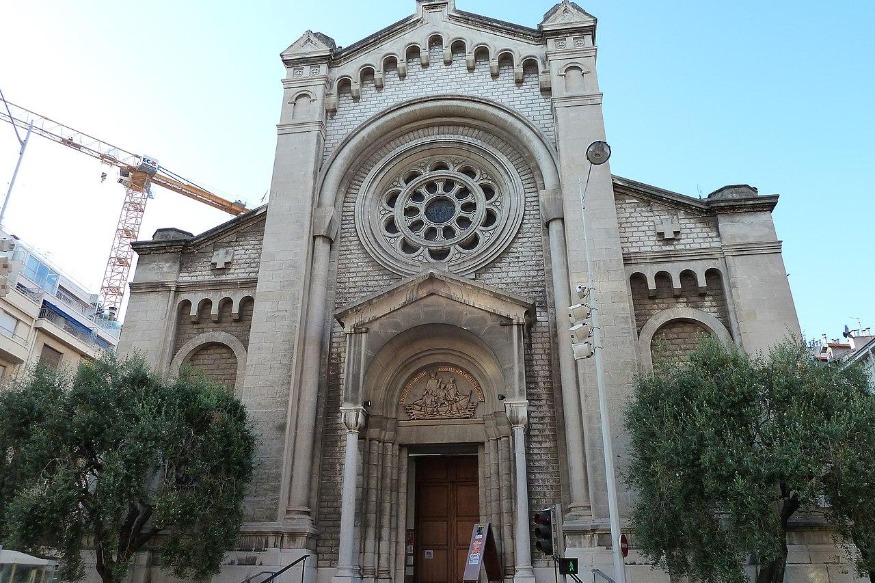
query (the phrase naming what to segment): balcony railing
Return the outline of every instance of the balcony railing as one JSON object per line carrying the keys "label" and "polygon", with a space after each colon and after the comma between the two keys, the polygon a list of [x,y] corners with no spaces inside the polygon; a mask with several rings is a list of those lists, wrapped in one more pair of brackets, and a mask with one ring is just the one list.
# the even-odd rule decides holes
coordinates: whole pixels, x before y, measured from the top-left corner
{"label": "balcony railing", "polygon": [[39,318],[46,320],[61,329],[87,344],[103,350],[110,350],[114,347],[110,343],[98,336],[95,331],[87,332],[73,325],[63,316],[48,308],[44,307],[40,309]]}
{"label": "balcony railing", "polygon": [[38,305],[42,305],[43,299],[47,297],[56,299],[66,307],[64,308],[69,308],[83,319],[98,327],[116,342],[119,338],[121,330],[121,325],[117,321],[107,319],[98,314],[92,309],[84,310],[81,302],[69,297],[69,295],[62,292],[55,294],[51,294],[40,289],[31,289],[18,282],[16,286],[17,291]]}

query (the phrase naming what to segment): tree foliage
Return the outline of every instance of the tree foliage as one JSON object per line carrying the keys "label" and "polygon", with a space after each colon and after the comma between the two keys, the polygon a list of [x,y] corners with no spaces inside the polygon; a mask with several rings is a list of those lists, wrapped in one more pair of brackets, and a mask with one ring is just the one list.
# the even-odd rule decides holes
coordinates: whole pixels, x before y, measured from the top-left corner
{"label": "tree foliage", "polygon": [[121,581],[134,554],[148,543],[177,576],[201,579],[218,572],[224,553],[234,544],[242,521],[242,500],[253,470],[254,439],[242,404],[223,387],[186,374],[168,383],[150,371],[141,359],[119,360],[109,355],[101,360],[82,364],[73,377],[40,367],[8,391],[0,391],[0,541],[8,547],[61,559],[61,579],[74,580],[84,576],[81,551],[93,548],[98,572],[105,583]]}
{"label": "tree foliage", "polygon": [[639,379],[635,399],[626,412],[626,425],[631,437],[628,482],[639,494],[632,513],[637,545],[654,564],[668,569],[671,574],[707,582],[745,582],[743,564],[756,563],[757,582],[782,582],[786,563],[788,523],[797,516],[829,521],[846,542],[854,541],[861,551],[852,553],[861,574],[875,571],[875,471],[871,462],[875,444],[875,400],[862,369],[823,364],[812,359],[803,345],[788,341],[774,348],[768,355],[752,357],[733,347],[725,347],[714,340],[706,340],[684,362],[658,368],[653,375]]}

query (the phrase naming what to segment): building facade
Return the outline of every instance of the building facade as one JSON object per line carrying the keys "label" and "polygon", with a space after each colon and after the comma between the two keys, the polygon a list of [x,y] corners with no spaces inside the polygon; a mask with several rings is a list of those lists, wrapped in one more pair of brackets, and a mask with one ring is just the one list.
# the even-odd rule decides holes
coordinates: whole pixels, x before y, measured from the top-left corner
{"label": "building facade", "polygon": [[64,274],[47,258],[25,243],[10,235],[2,234],[4,245],[10,248],[4,255],[3,260],[10,270],[3,277],[4,283],[0,292],[0,382],[8,382],[21,372],[38,363],[65,370],[75,370],[81,360],[97,358],[103,351],[115,351],[121,331],[120,323],[101,314],[97,294],[93,294]]}
{"label": "building facade", "polygon": [[[170,228],[134,245],[139,257],[120,350],[142,352],[152,365],[171,375],[187,364],[199,367],[242,397],[261,436],[257,474],[246,502],[247,523],[218,580],[236,583],[260,571],[274,571],[307,554],[304,571],[309,581],[427,583],[460,580],[474,523],[491,523],[503,578],[521,583],[553,580],[553,566],[532,546],[529,512],[560,503],[563,553],[582,558],[582,568],[612,572],[604,443],[611,444],[620,471],[626,457],[622,415],[638,374],[651,369],[655,347],[683,353],[709,333],[753,352],[800,331],[771,214],[778,198],[744,185],[727,186],[701,200],[611,175],[609,164],[591,165],[584,154],[590,142],[606,140],[596,65],[596,19],[572,2],[556,4],[535,29],[459,11],[452,0],[417,0],[414,14],[341,50],[324,34],[308,31],[280,55],[287,70],[269,204],[197,236]],[[593,359],[574,361],[567,310],[588,281],[587,252],[591,261],[599,316],[610,433],[604,441]],[[826,531],[796,536],[789,568],[828,573],[843,568],[824,557],[840,555]],[[633,535],[628,577],[641,581],[668,581],[636,558]],[[619,513],[625,517],[633,494],[619,482]]]}

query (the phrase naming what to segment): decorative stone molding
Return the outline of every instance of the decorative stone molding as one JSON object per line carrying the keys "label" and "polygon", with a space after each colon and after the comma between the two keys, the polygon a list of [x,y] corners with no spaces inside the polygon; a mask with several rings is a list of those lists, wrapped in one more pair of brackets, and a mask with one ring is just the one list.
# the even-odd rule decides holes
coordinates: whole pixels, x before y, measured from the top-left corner
{"label": "decorative stone molding", "polygon": [[465,419],[474,417],[479,403],[485,401],[483,391],[475,378],[465,370],[451,365],[437,365],[418,371],[404,386],[399,403],[406,411],[410,419],[416,420],[427,419]]}
{"label": "decorative stone molding", "polygon": [[703,295],[707,293],[706,275],[708,271],[715,270],[723,278],[722,264],[719,259],[689,259],[682,262],[675,262],[668,264],[663,263],[626,265],[627,279],[635,275],[640,275],[644,277],[647,283],[649,297],[654,297],[657,291],[656,282],[656,276],[662,272],[670,278],[674,295],[679,297],[682,293],[681,282],[681,274],[688,272],[693,274],[696,279],[698,294]]}
{"label": "decorative stone molding", "polygon": [[441,48],[441,61],[444,66],[451,66],[454,58],[464,57],[467,72],[477,74],[477,62],[486,62],[490,77],[495,80],[499,77],[502,64],[509,63],[514,76],[514,82],[519,85],[525,82],[525,69],[532,68],[537,72],[541,91],[550,91],[550,73],[543,55],[539,55],[542,41],[518,42],[505,38],[500,41],[511,43],[496,47],[473,36],[469,38],[459,35],[449,36],[444,32],[436,32],[431,30],[420,43],[407,41],[402,44],[388,44],[379,48],[380,55],[366,54],[367,61],[353,60],[347,61],[342,56],[336,59],[334,69],[335,76],[328,89],[331,102],[326,101],[326,109],[330,112],[336,112],[339,92],[348,88],[354,100],[361,99],[361,87],[366,83],[373,83],[376,88],[381,89],[388,83],[394,82],[394,77],[385,73],[394,70],[398,80],[404,80],[408,75],[408,61],[418,57],[422,69],[435,65],[431,62],[430,47],[438,44]]}
{"label": "decorative stone molding", "polygon": [[218,248],[214,250],[211,260],[211,264],[213,265],[213,269],[227,269],[233,260],[234,254],[234,249],[230,248]]}
{"label": "decorative stone molding", "polygon": [[527,416],[528,408],[528,401],[525,399],[508,399],[504,401],[505,412],[512,427],[526,427],[528,420]]}
{"label": "decorative stone molding", "polygon": [[541,191],[540,196],[541,215],[542,220],[545,225],[549,224],[551,221],[564,218],[563,201],[561,192],[556,188],[551,190],[545,190]]}
{"label": "decorative stone molding", "polygon": [[660,221],[655,223],[655,230],[658,238],[665,240],[674,240],[681,234],[681,225],[677,217],[671,216],[672,217],[667,217]]}
{"label": "decorative stone molding", "polygon": [[319,202],[323,205],[333,204],[337,209],[342,204],[351,167],[375,146],[375,142],[394,138],[396,133],[407,134],[407,130],[415,125],[417,130],[423,128],[422,120],[435,119],[435,124],[458,120],[468,128],[479,128],[498,134],[537,167],[540,188],[552,189],[559,187],[559,176],[555,149],[546,141],[542,133],[528,120],[515,111],[497,103],[479,98],[443,96],[411,100],[388,109],[379,117],[363,125],[344,139],[333,151],[325,166],[326,170],[319,186]]}
{"label": "decorative stone molding", "polygon": [[221,303],[225,300],[229,300],[232,302],[231,309],[231,314],[232,320],[237,321],[240,317],[240,310],[241,302],[247,298],[254,299],[254,290],[217,291],[192,289],[180,294],[177,298],[177,307],[186,301],[190,303],[190,310],[189,315],[192,322],[197,323],[200,318],[200,307],[208,300],[211,304],[210,317],[213,322],[219,322],[219,310]]}
{"label": "decorative stone molding", "polygon": [[522,184],[509,159],[500,152],[469,136],[463,136],[461,130],[455,135],[429,136],[402,145],[377,164],[366,177],[356,202],[356,218],[357,232],[365,248],[384,267],[402,275],[414,275],[426,265],[440,265],[455,273],[468,274],[488,263],[504,250],[516,234],[522,221],[524,192]]}
{"label": "decorative stone molding", "polygon": [[324,237],[333,242],[337,234],[339,226],[334,208],[330,207],[320,207],[315,210],[313,222],[313,233],[314,237]]}
{"label": "decorative stone molding", "polygon": [[366,410],[361,406],[344,405],[340,407],[341,420],[348,433],[357,433],[364,428],[367,415]]}
{"label": "decorative stone molding", "polygon": [[733,341],[732,336],[728,329],[715,317],[703,311],[685,307],[678,307],[660,312],[649,319],[642,328],[638,338],[638,355],[640,364],[646,372],[651,372],[653,367],[652,356],[652,340],[657,331],[664,325],[672,321],[680,320],[697,322],[714,334],[722,344],[730,345]]}

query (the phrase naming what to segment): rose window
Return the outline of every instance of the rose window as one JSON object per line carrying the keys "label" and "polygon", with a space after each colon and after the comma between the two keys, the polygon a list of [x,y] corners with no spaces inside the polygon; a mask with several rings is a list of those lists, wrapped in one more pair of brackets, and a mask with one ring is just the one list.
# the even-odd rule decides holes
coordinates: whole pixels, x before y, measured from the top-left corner
{"label": "rose window", "polygon": [[384,266],[397,273],[408,275],[417,273],[430,264],[437,264],[454,273],[467,274],[490,262],[510,243],[522,219],[522,186],[509,161],[492,152],[468,156],[454,154],[425,157],[414,151],[405,158],[372,170],[361,186],[365,194],[356,199],[356,221],[360,238],[366,249]]}
{"label": "rose window", "polygon": [[453,166],[449,162],[441,161],[430,166],[412,168],[400,174],[383,194],[382,203],[384,216],[382,231],[385,238],[404,255],[434,262],[440,262],[476,251],[488,240],[501,212],[501,199],[494,183],[488,174],[468,164]]}

